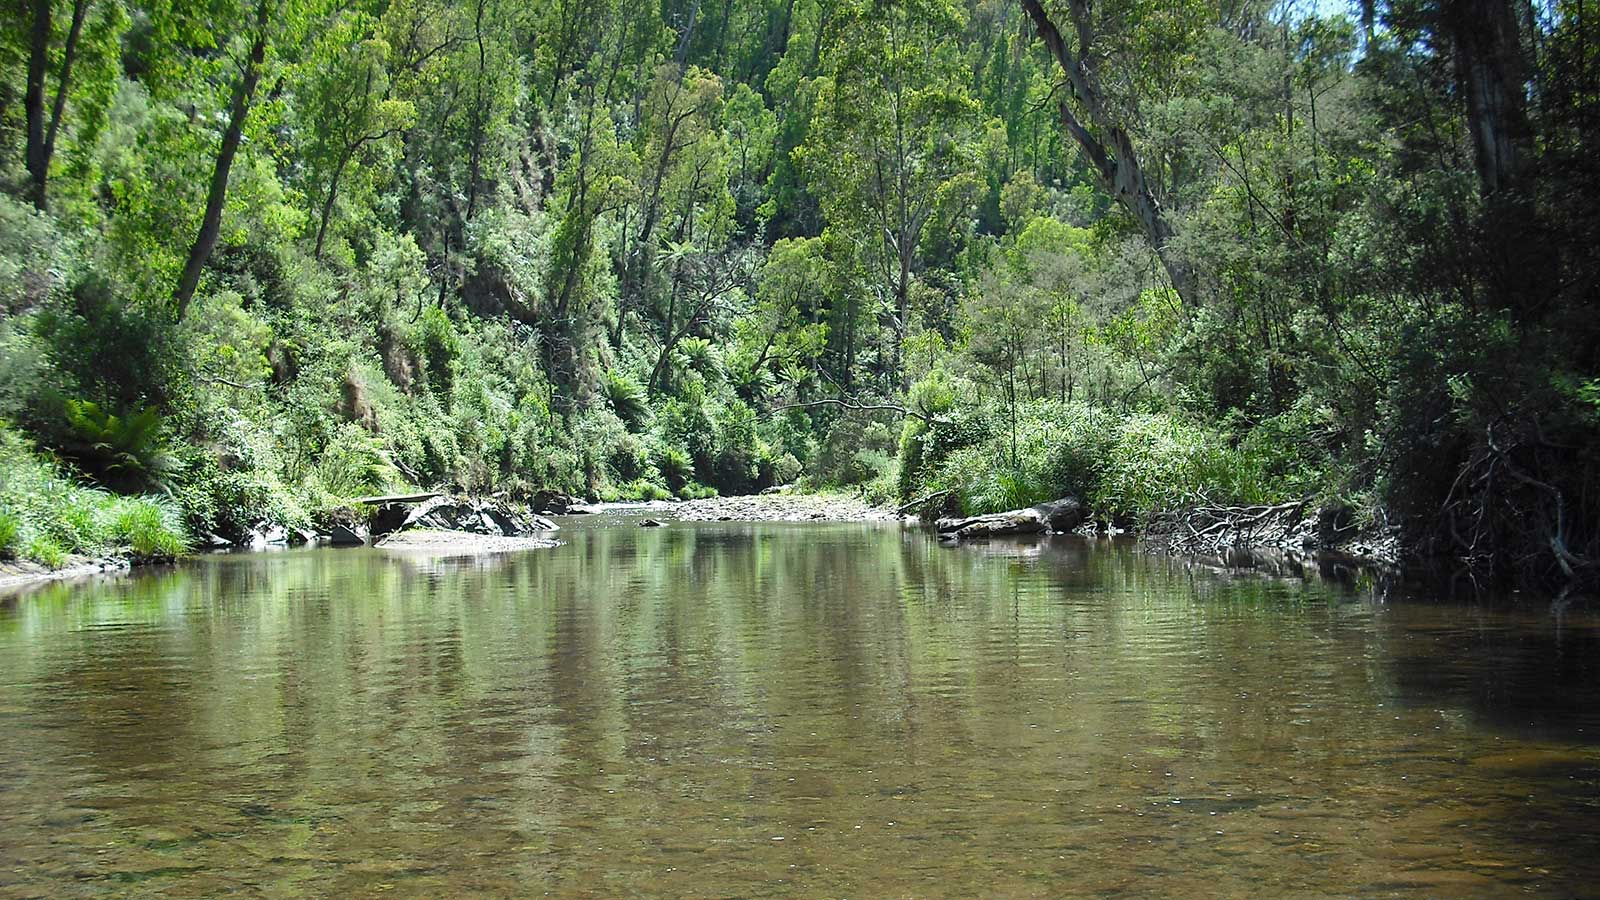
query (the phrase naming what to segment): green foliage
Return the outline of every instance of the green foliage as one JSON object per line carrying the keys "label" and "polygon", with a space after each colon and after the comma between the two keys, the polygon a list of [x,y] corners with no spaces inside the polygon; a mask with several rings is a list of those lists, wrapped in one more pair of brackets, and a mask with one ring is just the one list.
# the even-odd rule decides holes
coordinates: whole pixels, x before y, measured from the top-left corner
{"label": "green foliage", "polygon": [[[544,488],[618,498],[751,491],[777,482],[851,486],[878,500],[949,487],[972,510],[1078,493],[1111,519],[1202,501],[1370,497],[1418,548],[1499,561],[1551,581],[1600,573],[1598,324],[1584,286],[1596,283],[1593,91],[1584,85],[1600,24],[1563,6],[1525,22],[1515,40],[1473,18],[1494,5],[1376,4],[1370,35],[1337,10],[1265,5],[1044,4],[1059,32],[1094,49],[1074,91],[1015,6],[945,2],[643,6],[610,0],[400,0],[378,5],[219,2],[194,8],[136,2],[88,4],[69,74],[61,13],[45,37],[52,159],[42,173],[20,86],[0,108],[0,416],[26,435],[10,551],[50,556],[117,541],[163,553],[161,515],[232,535],[262,519],[304,525],[362,493],[407,486],[525,495]],[[169,491],[178,513],[143,510],[113,530],[100,514],[106,493]],[[35,4],[0,31],[0,67],[23,84]],[[1525,90],[1466,90],[1480,37]],[[194,250],[201,280],[180,312],[173,290]],[[1507,152],[1479,153],[1473,136],[1505,134]],[[36,446],[73,463],[38,462]]]}
{"label": "green foliage", "polygon": [[382,442],[357,423],[344,423],[337,430],[319,456],[311,473],[311,482],[338,505],[355,497],[380,493],[399,484],[401,480]]}
{"label": "green foliage", "polygon": [[438,396],[449,397],[454,389],[454,367],[461,352],[460,339],[448,316],[439,307],[428,307],[422,314],[418,328],[422,355],[429,385]]}
{"label": "green foliage", "polygon": [[630,430],[639,431],[647,426],[650,416],[650,411],[644,389],[638,382],[625,373],[612,369],[603,373],[602,390],[614,413],[626,423]]}
{"label": "green foliage", "polygon": [[0,559],[14,559],[18,552],[22,529],[22,520],[19,514],[10,510],[0,511]]}
{"label": "green foliage", "polygon": [[0,425],[0,553],[33,560],[50,567],[60,567],[71,553],[86,555],[126,552],[138,559],[166,559],[187,551],[187,533],[176,506],[161,498],[138,496],[118,496],[77,483],[69,473],[35,451],[25,439],[8,426]]}
{"label": "green foliage", "polygon": [[69,399],[64,406],[69,432],[66,450],[77,462],[104,483],[128,486],[151,486],[159,483],[172,467],[171,457],[166,448],[161,417],[154,409],[136,410],[121,416],[113,414],[91,401]]}
{"label": "green foliage", "polygon": [[694,464],[687,451],[671,446],[659,446],[653,454],[653,463],[671,491],[681,494],[691,482],[694,472]]}
{"label": "green foliage", "polygon": [[27,540],[22,556],[52,569],[57,569],[66,565],[68,550],[58,540],[44,533],[36,533]]}
{"label": "green foliage", "polygon": [[1265,438],[1256,438],[1255,448],[1231,449],[1222,434],[1185,423],[1169,414],[1140,413],[1120,418],[1097,406],[1041,401],[1025,406],[1019,420],[1017,462],[1012,464],[1009,430],[990,430],[986,436],[962,439],[939,434],[953,426],[933,430],[924,444],[936,449],[921,459],[921,477],[902,487],[901,496],[944,490],[954,491],[964,512],[974,514],[1004,511],[1070,496],[1079,499],[1101,518],[1126,524],[1156,513],[1180,509],[1202,502],[1253,503],[1284,499],[1302,484],[1271,473]]}
{"label": "green foliage", "polygon": [[177,511],[167,503],[139,498],[122,497],[114,500],[102,511],[101,528],[106,540],[127,549],[137,559],[172,559],[188,551],[187,543]]}

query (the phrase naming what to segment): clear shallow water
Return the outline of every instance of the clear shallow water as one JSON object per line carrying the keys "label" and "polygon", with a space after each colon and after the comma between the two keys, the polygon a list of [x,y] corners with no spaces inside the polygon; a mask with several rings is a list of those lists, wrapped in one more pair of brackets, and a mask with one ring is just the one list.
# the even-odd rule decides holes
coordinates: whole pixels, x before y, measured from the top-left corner
{"label": "clear shallow water", "polygon": [[1236,577],[1071,538],[953,550],[892,526],[676,525],[659,530],[585,523],[566,529],[561,549],[473,560],[430,560],[357,550],[218,557],[130,578],[47,588],[0,603],[0,897],[217,896],[922,897],[1116,895],[1432,896],[1583,895],[1600,891],[1600,621],[1588,614],[1375,596],[1360,589]]}

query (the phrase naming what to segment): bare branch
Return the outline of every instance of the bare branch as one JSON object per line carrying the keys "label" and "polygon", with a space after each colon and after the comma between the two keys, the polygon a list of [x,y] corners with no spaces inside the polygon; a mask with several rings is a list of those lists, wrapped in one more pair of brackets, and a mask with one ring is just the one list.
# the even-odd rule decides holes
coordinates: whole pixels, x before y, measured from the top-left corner
{"label": "bare branch", "polygon": [[938,420],[921,412],[900,405],[887,403],[863,403],[846,399],[829,398],[820,400],[774,405],[770,409],[774,412],[792,409],[812,408],[822,406],[835,406],[852,411],[884,411],[910,417],[929,424],[936,424]]}

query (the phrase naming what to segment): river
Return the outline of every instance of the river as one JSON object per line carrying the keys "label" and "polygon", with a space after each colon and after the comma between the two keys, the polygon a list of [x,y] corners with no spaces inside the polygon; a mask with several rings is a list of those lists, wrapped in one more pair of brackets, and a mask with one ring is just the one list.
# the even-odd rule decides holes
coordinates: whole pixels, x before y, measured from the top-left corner
{"label": "river", "polygon": [[1237,575],[1075,536],[952,548],[895,525],[672,524],[656,529],[573,519],[557,549],[458,560],[341,549],[219,556],[121,578],[50,586],[0,602],[0,897],[154,896],[965,897],[1141,896],[1574,896],[1600,892],[1600,619],[1579,605],[1557,617],[1545,603],[1452,599],[1361,584]]}

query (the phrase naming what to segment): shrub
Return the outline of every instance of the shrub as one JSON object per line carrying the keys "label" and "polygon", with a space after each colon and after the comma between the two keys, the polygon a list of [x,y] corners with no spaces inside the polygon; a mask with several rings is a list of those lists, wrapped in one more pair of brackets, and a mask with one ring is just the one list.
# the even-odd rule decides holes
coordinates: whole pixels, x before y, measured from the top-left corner
{"label": "shrub", "polygon": [[64,407],[70,435],[65,449],[88,471],[107,485],[127,487],[148,487],[160,483],[172,469],[173,461],[163,437],[161,416],[153,409],[138,409],[119,416],[90,401],[69,399]]}
{"label": "shrub", "polygon": [[772,483],[778,485],[786,485],[791,484],[799,478],[803,471],[802,463],[792,453],[784,452],[772,461],[771,474]]}
{"label": "shrub", "polygon": [[19,515],[10,511],[0,512],[0,559],[14,559],[19,549],[22,522]]}
{"label": "shrub", "polygon": [[677,492],[679,497],[686,500],[705,499],[716,497],[718,493],[715,488],[707,486],[691,481]]}
{"label": "shrub", "polygon": [[850,415],[839,418],[829,429],[823,442],[812,474],[819,483],[844,486],[863,484],[880,476],[890,468],[890,455],[895,451],[896,441],[887,424],[882,421]]}
{"label": "shrub", "polygon": [[446,313],[438,307],[430,306],[422,315],[418,327],[419,339],[429,386],[438,397],[450,397],[454,387],[455,362],[461,351],[461,340],[453,324]]}
{"label": "shrub", "polygon": [[692,480],[694,472],[693,463],[687,452],[676,447],[668,446],[659,446],[653,453],[653,464],[660,473],[666,484],[671,490],[681,492]]}
{"label": "shrub", "polygon": [[668,500],[672,498],[672,493],[660,485],[648,480],[641,478],[622,486],[618,492],[619,499],[623,499],[648,502],[655,501]]}
{"label": "shrub", "polygon": [[313,482],[334,500],[341,502],[364,494],[379,493],[398,483],[401,479],[380,439],[352,421],[341,426],[323,450],[313,470]]}
{"label": "shrub", "polygon": [[[982,514],[1029,506],[1066,496],[1078,497],[1105,520],[1129,521],[1199,502],[1253,503],[1281,499],[1311,476],[1291,466],[1273,465],[1284,457],[1247,440],[1240,448],[1230,448],[1224,436],[1163,413],[1135,413],[1119,417],[1105,409],[1087,404],[1040,401],[1025,405],[1019,412],[1014,458],[1009,427],[993,428],[972,419],[905,431],[910,439],[902,441],[900,494],[951,490],[965,513]],[[921,477],[908,480],[903,469],[907,464],[921,464]],[[1299,472],[1297,477],[1286,477],[1285,470]]]}
{"label": "shrub", "polygon": [[67,551],[58,540],[48,535],[40,533],[32,536],[24,548],[22,556],[53,569],[62,567],[66,561]]}
{"label": "shrub", "polygon": [[137,558],[169,558],[186,551],[188,542],[178,506],[168,501],[136,496],[119,497],[102,490],[81,486],[47,459],[36,455],[21,437],[0,424],[0,532],[0,552],[32,559],[52,567],[59,567],[70,553],[95,554],[127,549]]}

